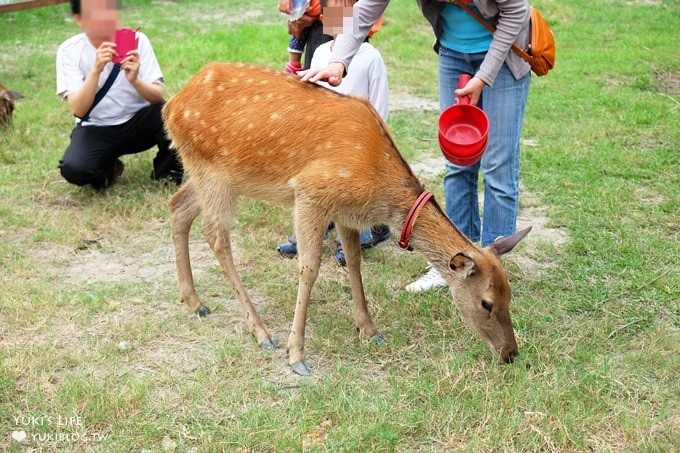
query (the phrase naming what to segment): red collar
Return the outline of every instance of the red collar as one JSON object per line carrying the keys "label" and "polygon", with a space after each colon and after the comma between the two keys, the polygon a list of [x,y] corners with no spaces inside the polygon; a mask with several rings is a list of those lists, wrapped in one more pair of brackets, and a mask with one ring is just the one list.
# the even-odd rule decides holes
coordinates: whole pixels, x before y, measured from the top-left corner
{"label": "red collar", "polygon": [[411,233],[417,217],[422,208],[434,194],[428,191],[423,191],[411,207],[402,225],[402,232],[398,244],[400,248],[411,251],[412,249],[409,244]]}

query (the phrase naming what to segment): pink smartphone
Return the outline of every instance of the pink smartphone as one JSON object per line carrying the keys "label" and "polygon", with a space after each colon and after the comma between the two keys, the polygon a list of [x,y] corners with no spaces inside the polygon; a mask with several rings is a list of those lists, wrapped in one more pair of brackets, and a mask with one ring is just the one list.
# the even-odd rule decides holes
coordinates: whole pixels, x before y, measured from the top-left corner
{"label": "pink smartphone", "polygon": [[121,63],[129,51],[137,49],[138,42],[137,33],[136,31],[129,28],[123,28],[116,30],[114,41],[116,44],[116,48],[117,56],[114,55],[112,61],[115,63]]}

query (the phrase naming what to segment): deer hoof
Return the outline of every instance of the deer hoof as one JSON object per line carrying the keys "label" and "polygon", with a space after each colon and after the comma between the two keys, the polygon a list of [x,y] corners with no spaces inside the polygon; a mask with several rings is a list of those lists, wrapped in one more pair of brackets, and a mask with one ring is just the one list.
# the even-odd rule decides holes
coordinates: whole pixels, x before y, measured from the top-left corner
{"label": "deer hoof", "polygon": [[211,311],[208,307],[202,305],[194,312],[200,317],[205,317],[212,312]]}
{"label": "deer hoof", "polygon": [[274,339],[272,339],[268,338],[260,344],[261,348],[266,351],[271,351],[277,348],[278,346],[278,342]]}
{"label": "deer hoof", "polygon": [[383,335],[379,333],[374,334],[371,339],[375,344],[381,345],[385,343],[385,339]]}
{"label": "deer hoof", "polygon": [[299,375],[307,377],[312,375],[312,370],[303,362],[297,362],[291,365],[291,366],[294,372]]}

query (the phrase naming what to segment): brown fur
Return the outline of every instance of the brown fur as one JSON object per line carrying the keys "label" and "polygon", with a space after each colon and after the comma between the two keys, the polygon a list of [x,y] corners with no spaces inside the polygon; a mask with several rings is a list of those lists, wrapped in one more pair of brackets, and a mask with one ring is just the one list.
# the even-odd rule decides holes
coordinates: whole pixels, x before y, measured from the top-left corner
{"label": "brown fur", "polygon": [[[385,124],[367,100],[341,95],[317,85],[301,82],[297,77],[258,67],[239,64],[209,64],[199,71],[176,96],[167,102],[164,111],[167,131],[192,178],[169,200],[181,296],[190,308],[202,314],[206,313],[196,294],[191,273],[188,245],[189,230],[195,217],[203,212],[206,236],[239,300],[249,329],[262,345],[271,346],[271,337],[256,312],[234,267],[229,236],[239,195],[293,205],[299,256],[300,279],[294,320],[288,342],[289,362],[299,372],[295,365],[304,364],[304,335],[307,306],[320,264],[323,233],[328,222],[333,220],[343,241],[354,302],[355,322],[361,333],[370,337],[378,335],[367,309],[360,272],[359,228],[385,223],[398,232],[412,204],[424,189],[396,148]],[[424,254],[449,282],[455,303],[465,323],[491,346],[504,362],[511,361],[517,350],[509,312],[510,288],[495,248],[478,249],[456,228],[433,199],[425,205],[415,223],[411,240],[412,248]],[[521,237],[509,238],[504,251],[511,250]],[[491,313],[480,305],[483,300],[494,304]]]}
{"label": "brown fur", "polygon": [[23,97],[22,95],[16,92],[8,90],[2,85],[0,83],[0,128],[8,128],[12,123],[13,113],[15,106],[14,101]]}

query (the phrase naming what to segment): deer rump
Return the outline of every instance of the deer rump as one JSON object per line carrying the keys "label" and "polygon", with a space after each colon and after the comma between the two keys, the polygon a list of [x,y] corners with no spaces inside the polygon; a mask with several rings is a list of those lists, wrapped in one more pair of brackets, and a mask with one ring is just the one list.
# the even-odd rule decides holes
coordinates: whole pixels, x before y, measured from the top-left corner
{"label": "deer rump", "polygon": [[[247,327],[264,349],[274,348],[277,344],[258,315],[234,267],[230,239],[238,196],[244,196],[292,205],[298,246],[299,285],[294,317],[288,341],[288,360],[294,371],[302,375],[312,374],[304,359],[304,337],[308,303],[320,265],[323,234],[329,221],[333,220],[343,244],[352,293],[355,323],[361,334],[379,343],[382,339],[369,316],[360,271],[359,229],[385,223],[394,231],[400,231],[409,210],[424,189],[396,148],[383,121],[368,101],[340,94],[280,72],[243,64],[213,63],[204,67],[165,106],[163,112],[168,134],[191,177],[169,201],[180,296],[189,308],[202,316],[209,313],[196,294],[189,260],[188,237],[192,221],[202,212],[206,237],[232,287],[242,309]],[[529,231],[524,230],[491,247],[479,249],[456,228],[432,198],[422,209],[413,227],[411,241],[413,249],[423,253],[448,282],[462,320],[505,362],[511,362],[517,351],[509,310],[510,287],[498,256],[511,250]]]}

